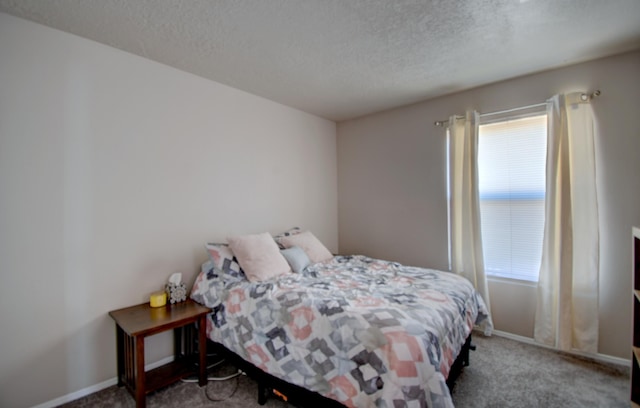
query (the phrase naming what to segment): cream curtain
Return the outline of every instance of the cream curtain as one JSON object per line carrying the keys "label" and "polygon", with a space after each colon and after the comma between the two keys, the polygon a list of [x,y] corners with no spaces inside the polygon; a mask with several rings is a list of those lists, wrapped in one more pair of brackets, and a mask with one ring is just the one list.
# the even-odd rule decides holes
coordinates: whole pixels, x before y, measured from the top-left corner
{"label": "cream curtain", "polygon": [[538,286],[537,309],[535,319],[534,337],[536,341],[563,350],[575,349],[596,354],[598,345],[598,290],[599,244],[598,212],[596,195],[594,137],[596,130],[594,116],[589,101],[583,101],[579,92],[565,95],[556,95],[548,101],[548,130],[544,240]]}
{"label": "cream curtain", "polygon": [[[484,269],[482,242],[480,223],[480,212],[478,186],[478,171],[477,164],[479,116],[477,112],[467,112],[465,118],[459,118],[452,116],[449,121],[449,168],[450,214],[450,243],[452,271],[465,277],[471,282],[482,297],[489,311],[491,310],[487,281]],[[493,325],[490,317],[479,325],[486,335],[490,335]]]}

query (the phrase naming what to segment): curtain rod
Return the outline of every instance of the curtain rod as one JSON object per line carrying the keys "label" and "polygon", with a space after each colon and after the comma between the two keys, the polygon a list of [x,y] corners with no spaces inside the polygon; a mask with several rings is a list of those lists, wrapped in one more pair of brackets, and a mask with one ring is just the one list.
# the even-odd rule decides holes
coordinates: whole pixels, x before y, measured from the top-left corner
{"label": "curtain rod", "polygon": [[[481,117],[502,114],[522,110],[529,109],[541,106],[546,105],[546,102],[544,102],[521,107],[504,110],[486,113],[478,115]],[[591,93],[583,93],[580,95],[580,99],[585,102],[590,100],[596,97],[601,95],[601,90],[596,90]],[[443,120],[435,121],[434,124],[436,126],[445,126],[450,121],[448,120]],[[456,115],[455,118],[458,119],[464,119],[466,116]]]}

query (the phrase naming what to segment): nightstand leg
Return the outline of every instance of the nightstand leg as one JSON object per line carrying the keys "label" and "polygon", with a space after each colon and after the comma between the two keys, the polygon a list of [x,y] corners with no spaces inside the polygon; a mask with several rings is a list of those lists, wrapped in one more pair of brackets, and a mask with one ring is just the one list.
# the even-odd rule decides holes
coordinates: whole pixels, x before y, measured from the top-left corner
{"label": "nightstand leg", "polygon": [[207,385],[206,370],[206,316],[204,315],[198,319],[198,338],[199,360],[199,384],[201,387]]}
{"label": "nightstand leg", "polygon": [[184,357],[182,350],[182,340],[184,329],[181,327],[179,327],[174,329],[173,333],[174,337],[174,357],[176,360],[181,358]]}
{"label": "nightstand leg", "polygon": [[120,386],[124,385],[123,379],[124,371],[124,332],[120,326],[116,324],[116,330],[117,364],[117,384],[120,388]]}
{"label": "nightstand leg", "polygon": [[136,342],[136,351],[135,349],[136,357],[136,382],[135,390],[136,404],[136,408],[145,408],[146,404],[145,379],[145,374],[144,337],[142,336],[136,336],[135,340]]}

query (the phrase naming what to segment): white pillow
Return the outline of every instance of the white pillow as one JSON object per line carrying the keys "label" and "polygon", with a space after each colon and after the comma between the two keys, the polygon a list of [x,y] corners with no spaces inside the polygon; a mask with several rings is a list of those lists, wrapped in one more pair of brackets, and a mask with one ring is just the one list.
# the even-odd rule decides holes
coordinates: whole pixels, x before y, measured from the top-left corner
{"label": "white pillow", "polygon": [[289,265],[286,260],[280,252],[277,245],[269,233],[262,233],[228,238],[229,246],[239,263],[249,281],[254,282],[258,282],[291,272]]}
{"label": "white pillow", "polygon": [[301,247],[313,263],[324,261],[333,258],[332,254],[309,230],[301,233],[281,238],[280,242],[285,248],[289,248],[293,246],[297,246]]}

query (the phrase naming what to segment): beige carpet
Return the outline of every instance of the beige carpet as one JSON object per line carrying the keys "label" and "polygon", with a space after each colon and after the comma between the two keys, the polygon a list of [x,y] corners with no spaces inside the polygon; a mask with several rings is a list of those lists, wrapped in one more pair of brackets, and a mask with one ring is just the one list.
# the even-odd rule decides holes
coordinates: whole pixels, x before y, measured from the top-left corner
{"label": "beige carpet", "polygon": [[[471,365],[465,369],[457,381],[452,395],[455,406],[459,408],[506,407],[530,408],[537,407],[629,407],[629,368],[603,364],[538,347],[495,336],[487,338],[477,335],[473,338],[478,350],[471,353]],[[257,402],[257,385],[249,378],[242,376],[238,378],[222,382],[211,382],[205,387],[201,388],[192,383],[178,383],[147,396],[147,407],[152,408],[187,407],[210,407],[241,408],[260,407]],[[89,407],[135,407],[134,400],[125,389],[114,386],[64,405],[68,408]],[[224,375],[234,371],[234,367],[222,365],[214,370],[213,375]],[[288,407],[286,403],[271,398],[264,407]],[[213,402],[208,399],[204,391],[212,398],[223,399],[234,391],[237,383],[238,387],[234,394],[223,402]],[[316,406],[310,401],[309,407]]]}
{"label": "beige carpet", "polygon": [[479,348],[471,354],[471,365],[465,369],[457,381],[452,395],[456,407],[581,407],[629,407],[630,389],[629,368],[615,365],[604,364],[495,336],[488,338],[474,336],[474,342]]}

